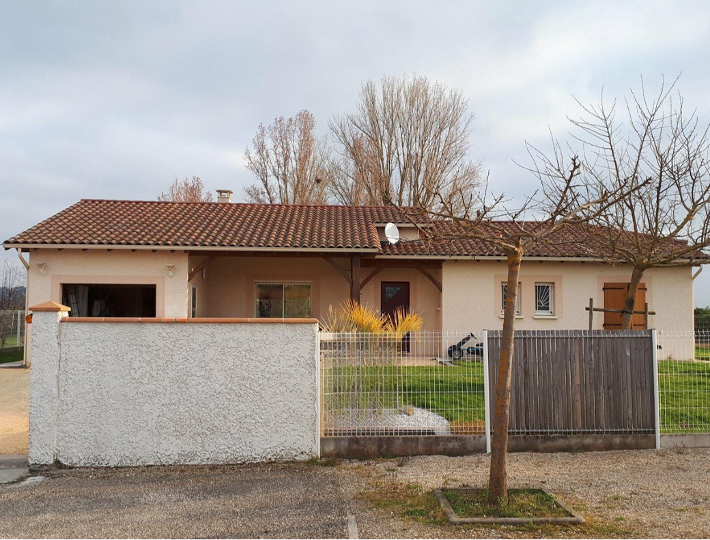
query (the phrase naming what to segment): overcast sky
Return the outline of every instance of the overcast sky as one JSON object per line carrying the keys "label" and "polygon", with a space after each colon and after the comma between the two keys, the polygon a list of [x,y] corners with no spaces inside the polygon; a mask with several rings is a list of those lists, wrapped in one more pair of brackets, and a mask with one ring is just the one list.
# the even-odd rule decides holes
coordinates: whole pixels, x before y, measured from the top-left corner
{"label": "overcast sky", "polygon": [[[422,2],[410,1],[294,2],[199,1],[43,2],[3,0],[0,6],[0,236],[2,241],[83,198],[153,199],[177,177],[200,176],[208,189],[229,188],[243,201],[243,187],[253,181],[242,157],[260,122],[269,123],[278,115],[291,116],[304,107],[315,114],[319,132],[325,134],[330,117],[354,110],[361,82],[386,75],[421,74],[463,92],[475,117],[471,157],[482,161],[494,189],[516,195],[534,190],[535,179],[512,161],[526,163],[525,141],[546,149],[550,130],[563,141],[569,134],[567,117],[579,114],[573,96],[586,103],[598,101],[602,86],[607,97],[622,97],[644,77],[647,86],[657,90],[663,75],[672,79],[682,72],[678,88],[705,124],[710,122],[710,2],[641,1],[637,2]],[[696,280],[696,304],[710,305],[710,269]]]}

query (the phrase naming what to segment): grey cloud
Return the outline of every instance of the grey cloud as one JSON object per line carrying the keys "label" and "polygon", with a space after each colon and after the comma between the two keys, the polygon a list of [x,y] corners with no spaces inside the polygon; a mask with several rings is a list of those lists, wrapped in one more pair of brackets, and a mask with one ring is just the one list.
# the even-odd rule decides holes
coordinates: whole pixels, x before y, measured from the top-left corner
{"label": "grey cloud", "polygon": [[[569,129],[566,116],[577,112],[572,96],[595,101],[603,84],[608,95],[622,95],[644,75],[655,85],[662,73],[671,78],[682,71],[681,90],[705,120],[710,119],[706,59],[710,6],[703,2],[606,2],[571,5],[567,2],[482,3],[466,2],[274,2],[158,1],[98,2],[88,1],[4,2],[0,8],[0,200],[0,236],[5,239],[83,197],[153,199],[176,177],[200,175],[209,188],[227,187],[238,193],[251,179],[240,160],[259,123],[306,108],[315,113],[322,134],[331,116],[353,110],[361,81],[388,75],[418,72],[456,88],[468,96],[475,115],[473,157],[484,160],[497,191],[519,192],[532,190],[535,180],[512,162],[526,162],[524,140],[545,148],[549,127],[564,140]],[[698,288],[699,304],[710,304],[710,282]]]}

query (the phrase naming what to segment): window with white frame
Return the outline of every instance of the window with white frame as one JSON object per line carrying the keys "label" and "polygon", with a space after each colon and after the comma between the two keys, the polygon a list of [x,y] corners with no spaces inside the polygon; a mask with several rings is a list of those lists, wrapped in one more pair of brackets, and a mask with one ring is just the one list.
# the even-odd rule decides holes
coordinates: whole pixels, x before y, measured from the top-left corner
{"label": "window with white frame", "polygon": [[311,316],[311,285],[307,283],[256,283],[255,292],[255,316],[261,318],[303,318]]}
{"label": "window with white frame", "polygon": [[535,283],[535,315],[540,316],[554,316],[554,284],[550,283]]}
{"label": "window with white frame", "polygon": [[[507,294],[507,282],[501,282],[501,289],[502,293],[501,296],[502,300],[501,305],[501,316],[505,315],[504,314]],[[518,290],[516,298],[515,312],[516,316],[521,316],[521,289],[522,291],[521,283],[518,283]]]}

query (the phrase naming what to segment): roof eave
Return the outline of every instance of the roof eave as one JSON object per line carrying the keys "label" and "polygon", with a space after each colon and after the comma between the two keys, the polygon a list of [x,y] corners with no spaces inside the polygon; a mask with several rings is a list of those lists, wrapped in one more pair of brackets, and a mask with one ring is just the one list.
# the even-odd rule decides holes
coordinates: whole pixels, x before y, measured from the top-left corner
{"label": "roof eave", "polygon": [[256,251],[269,252],[317,252],[332,253],[337,252],[378,254],[379,250],[375,248],[332,248],[310,247],[273,247],[229,246],[189,245],[147,245],[83,244],[55,244],[9,243],[5,242],[3,246],[5,250],[14,249],[53,249],[114,250],[175,251],[179,250],[192,251],[247,251],[252,252]]}

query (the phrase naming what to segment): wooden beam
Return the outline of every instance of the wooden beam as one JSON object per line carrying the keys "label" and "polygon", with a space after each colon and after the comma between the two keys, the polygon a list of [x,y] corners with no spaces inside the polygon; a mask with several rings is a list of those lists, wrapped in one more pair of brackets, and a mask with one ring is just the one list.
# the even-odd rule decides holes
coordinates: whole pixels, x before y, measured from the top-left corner
{"label": "wooden beam", "polygon": [[214,259],[218,257],[218,255],[214,254],[209,256],[195,267],[188,275],[188,282],[190,282],[196,275],[210,264]]}
{"label": "wooden beam", "polygon": [[328,257],[323,257],[323,259],[331,265],[343,278],[346,282],[352,286],[352,283],[351,278],[347,273],[346,271],[341,268],[336,264],[332,258]]}
{"label": "wooden beam", "polygon": [[351,301],[355,302],[360,303],[360,275],[361,261],[359,255],[353,255],[351,258]]}
{"label": "wooden beam", "polygon": [[361,282],[360,286],[361,290],[379,273],[385,268],[376,268]]}
{"label": "wooden beam", "polygon": [[440,292],[443,292],[443,288],[441,282],[437,279],[429,272],[425,269],[418,267],[417,266],[417,270],[431,281],[437,288]]}
{"label": "wooden beam", "polygon": [[407,259],[402,260],[392,259],[372,259],[368,258],[361,261],[362,267],[369,268],[417,268],[433,269],[441,269],[443,264],[439,261],[423,260],[422,261]]}

